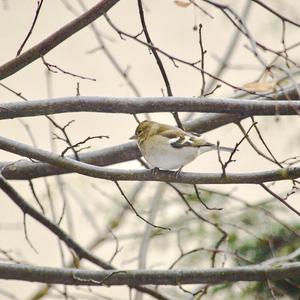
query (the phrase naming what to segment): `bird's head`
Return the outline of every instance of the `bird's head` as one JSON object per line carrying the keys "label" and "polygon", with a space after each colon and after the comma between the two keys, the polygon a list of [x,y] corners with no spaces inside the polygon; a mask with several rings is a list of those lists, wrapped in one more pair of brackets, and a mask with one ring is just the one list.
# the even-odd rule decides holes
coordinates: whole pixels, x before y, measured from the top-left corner
{"label": "bird's head", "polygon": [[144,120],[138,125],[135,131],[135,134],[129,139],[135,139],[139,142],[137,143],[142,143],[150,133],[151,130],[153,126],[154,122],[146,120]]}

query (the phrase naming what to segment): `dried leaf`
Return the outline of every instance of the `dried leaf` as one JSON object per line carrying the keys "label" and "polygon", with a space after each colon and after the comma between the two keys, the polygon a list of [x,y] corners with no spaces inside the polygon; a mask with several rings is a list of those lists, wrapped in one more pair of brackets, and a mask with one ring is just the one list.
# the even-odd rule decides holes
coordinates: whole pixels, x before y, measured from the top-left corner
{"label": "dried leaf", "polygon": [[175,0],[174,3],[178,6],[184,8],[188,7],[191,3],[192,2],[188,2],[177,0]]}
{"label": "dried leaf", "polygon": [[252,82],[244,85],[243,88],[244,89],[251,92],[263,92],[274,91],[274,90],[276,87],[276,82]]}

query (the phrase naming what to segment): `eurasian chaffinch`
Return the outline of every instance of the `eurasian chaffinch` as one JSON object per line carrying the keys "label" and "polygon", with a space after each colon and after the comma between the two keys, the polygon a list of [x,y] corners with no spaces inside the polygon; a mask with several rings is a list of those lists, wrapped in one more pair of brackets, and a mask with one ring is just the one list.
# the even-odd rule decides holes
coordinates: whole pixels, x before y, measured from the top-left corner
{"label": "eurasian chaffinch", "polygon": [[[187,164],[194,160],[198,155],[211,150],[216,150],[218,146],[206,141],[202,138],[190,132],[186,132],[180,128],[159,123],[152,121],[144,120],[136,127],[135,135],[130,138],[132,139],[136,139],[140,150],[143,156],[150,165],[154,168],[169,170],[179,169],[179,172]],[[218,147],[220,150],[232,152],[235,149],[224,147]]]}

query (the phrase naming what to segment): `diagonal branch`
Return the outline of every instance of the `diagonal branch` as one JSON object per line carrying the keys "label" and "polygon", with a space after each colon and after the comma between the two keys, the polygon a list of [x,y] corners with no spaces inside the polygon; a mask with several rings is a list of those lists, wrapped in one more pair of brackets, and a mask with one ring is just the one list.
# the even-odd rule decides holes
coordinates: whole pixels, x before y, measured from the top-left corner
{"label": "diagonal branch", "polygon": [[[128,161],[133,160],[141,156],[140,151],[137,146],[136,142],[131,142],[115,146],[114,146],[99,150],[86,152],[87,153],[79,153],[78,155],[81,162],[98,166],[105,166]],[[72,171],[52,165],[46,163],[38,162],[32,162],[28,160],[21,160],[14,162],[0,162],[0,168],[3,168],[3,176],[8,179],[24,179],[35,178],[54,175],[64,174],[72,172]],[[76,158],[73,156],[65,156],[74,159]]]}
{"label": "diagonal branch", "polygon": [[143,7],[142,0],[137,0],[138,4],[139,13],[142,26],[144,35],[145,35],[146,40],[153,54],[160,72],[165,84],[168,96],[172,96],[173,95],[170,83],[167,74],[163,65],[162,61],[159,56],[156,49],[153,45],[146,23],[144,15],[144,11]]}
{"label": "diagonal branch", "polygon": [[52,34],[36,45],[15,58],[0,66],[0,80],[5,78],[17,72],[23,68],[47,53],[67,39],[74,34],[101,16],[105,13],[116,4],[120,0],[103,0],[99,2],[89,10],[77,18],[67,24]]}
{"label": "diagonal branch", "polygon": [[7,194],[10,198],[22,211],[25,215],[29,215],[38,222],[44,226],[57,236],[61,240],[81,258],[84,258],[103,268],[108,269],[113,269],[113,267],[109,264],[99,258],[96,257],[87,251],[83,248],[76,242],[69,237],[60,227],[53,223],[27,203],[12,187],[11,185],[7,183],[5,179],[0,175],[0,187],[3,192]]}
{"label": "diagonal branch", "polygon": [[[144,12],[142,0],[137,0],[139,12],[139,14],[144,34],[149,48],[153,54],[155,60],[160,72],[166,87],[168,97],[169,96],[173,96],[173,94],[168,76],[162,61],[158,53],[157,49],[153,45],[153,43],[149,33],[144,14]],[[172,112],[172,116],[173,115],[177,125],[179,128],[183,129],[183,127],[178,114],[177,112]]]}
{"label": "diagonal branch", "polygon": [[[176,172],[170,171],[159,171],[155,173],[150,170],[135,170],[113,169],[95,166],[68,158],[65,158],[56,154],[17,142],[11,140],[0,136],[0,149],[16,154],[40,161],[45,162],[70,171],[91,177],[104,179],[112,181],[151,181],[174,182],[192,184],[258,184],[270,181],[276,181],[300,178],[300,167],[281,168],[281,169],[270,171],[247,173],[229,173],[224,176],[222,174],[206,173],[189,173],[183,172],[180,176],[176,176]],[[5,165],[4,167],[3,174],[5,174]]]}
{"label": "diagonal branch", "polygon": [[260,184],[262,188],[275,198],[280,201],[280,202],[286,206],[296,214],[299,216],[300,216],[300,212],[289,204],[287,201],[275,193],[265,185],[263,183],[261,184]]}
{"label": "diagonal branch", "polygon": [[[122,272],[115,269],[115,267],[99,258],[95,256],[90,252],[82,247],[62,230],[61,228],[49,220],[47,218],[37,211],[24,200],[20,194],[16,192],[12,186],[0,175],[0,189],[21,209],[24,214],[24,216],[28,214],[29,215],[38,222],[47,228],[61,240],[71,249],[75,252],[77,256],[81,259],[83,258],[105,269],[113,270],[114,271],[102,279],[102,283],[105,284],[105,279],[112,277],[112,274]],[[158,292],[148,288],[144,287],[136,287],[136,289],[142,292],[149,294],[158,299],[163,300],[169,300],[168,298],[162,295]],[[73,277],[75,280],[76,275],[73,273]],[[3,265],[4,264],[0,264],[0,270]],[[9,276],[10,271],[6,274]],[[10,279],[7,276],[6,279]],[[79,278],[77,275],[77,279]]]}
{"label": "diagonal branch", "polygon": [[300,23],[298,23],[290,19],[289,19],[281,14],[275,11],[275,10],[268,6],[266,4],[259,0],[252,0],[252,1],[261,6],[271,13],[279,18],[283,21],[291,24],[297,27],[300,27]]}
{"label": "diagonal branch", "polygon": [[37,2],[37,7],[35,15],[31,26],[28,33],[27,34],[25,38],[17,52],[17,56],[19,56],[21,52],[33,31],[34,27],[36,23],[44,0],[42,0]]}

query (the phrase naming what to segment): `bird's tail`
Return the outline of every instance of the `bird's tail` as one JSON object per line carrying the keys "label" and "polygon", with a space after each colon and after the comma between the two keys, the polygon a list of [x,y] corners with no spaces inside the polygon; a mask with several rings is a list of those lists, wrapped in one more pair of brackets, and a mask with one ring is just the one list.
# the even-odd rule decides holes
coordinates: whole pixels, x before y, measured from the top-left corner
{"label": "bird's tail", "polygon": [[[220,148],[219,146],[220,151],[232,152],[236,149],[233,148],[220,146]],[[218,147],[216,145],[215,147],[216,151]]]}
{"label": "bird's tail", "polygon": [[[200,147],[199,146],[198,154],[200,154],[213,150],[218,150],[218,146],[213,144],[208,143],[206,144],[205,144]],[[234,151],[234,148],[219,146],[219,150],[221,151],[232,152]]]}

